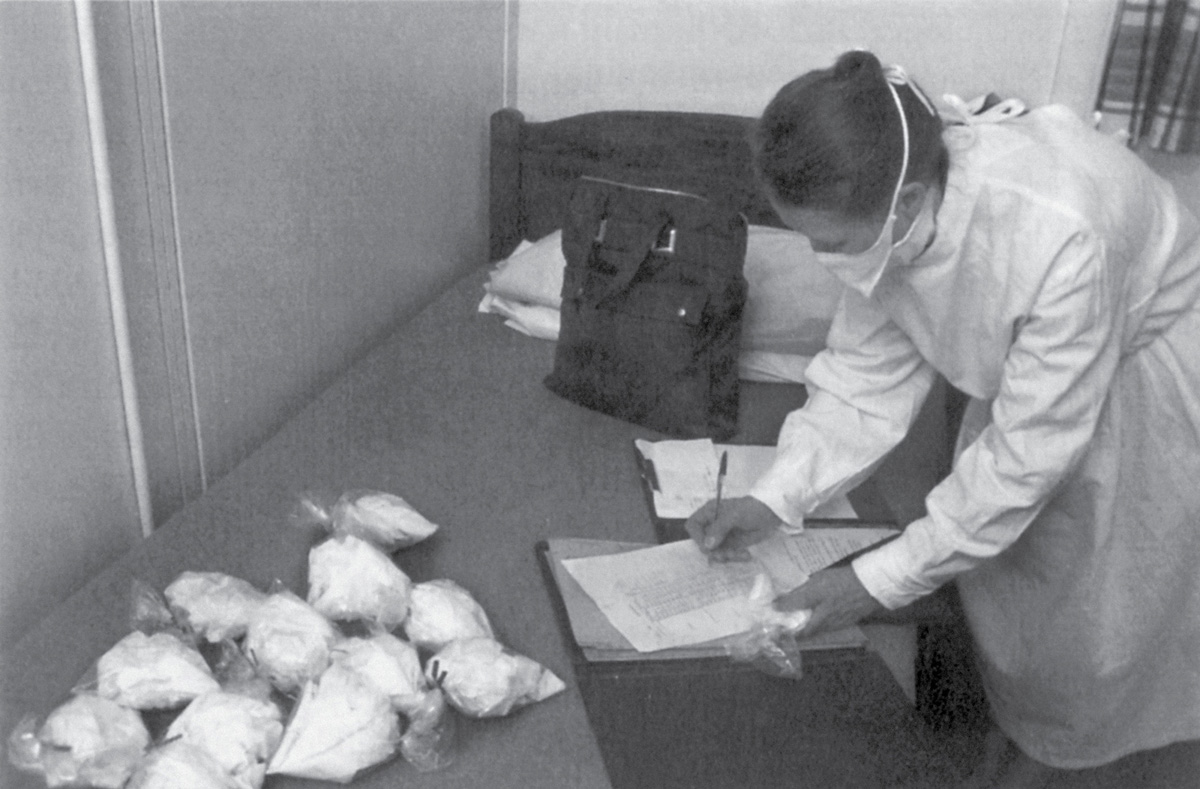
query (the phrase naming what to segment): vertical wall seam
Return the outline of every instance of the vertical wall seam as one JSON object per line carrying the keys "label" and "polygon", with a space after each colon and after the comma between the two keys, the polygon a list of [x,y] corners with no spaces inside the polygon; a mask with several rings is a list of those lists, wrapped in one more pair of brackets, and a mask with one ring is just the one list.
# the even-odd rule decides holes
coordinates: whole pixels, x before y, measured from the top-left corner
{"label": "vertical wall seam", "polygon": [[182,240],[180,233],[178,202],[174,164],[174,155],[171,137],[171,123],[167,92],[160,0],[154,0],[151,4],[154,23],[154,36],[159,75],[160,106],[162,112],[171,221],[174,237],[174,253],[177,272],[188,381],[199,468],[201,492],[207,491],[208,483],[196,379],[194,352],[189,316],[186,281],[183,263]]}
{"label": "vertical wall seam", "polygon": [[519,47],[517,38],[519,34],[519,0],[504,0],[504,17],[502,79],[502,107],[514,107],[517,102],[517,90],[519,75],[516,61]]}
{"label": "vertical wall seam", "polygon": [[83,78],[88,131],[99,215],[102,253],[106,276],[115,344],[127,442],[132,470],[134,489],[141,529],[144,536],[149,536],[153,529],[153,523],[144,445],[133,366],[119,246],[116,228],[115,210],[99,81],[94,22],[89,0],[75,0],[74,7]]}
{"label": "vertical wall seam", "polygon": [[[188,479],[183,448],[192,443],[181,434],[180,421],[175,417],[180,408],[176,387],[170,384],[177,374],[174,356],[169,350],[168,316],[164,308],[163,293],[168,290],[157,262],[163,255],[160,249],[161,238],[169,233],[159,227],[162,207],[154,205],[157,196],[152,175],[158,153],[154,148],[155,141],[147,133],[149,118],[153,113],[152,109],[143,106],[144,99],[152,87],[141,83],[145,73],[137,64],[146,62],[148,46],[153,45],[153,35],[146,41],[146,26],[137,24],[132,16],[131,6],[130,32],[130,48],[134,60],[133,79],[142,169],[142,183],[147,195],[147,225],[150,235],[150,250],[154,261],[153,272],[155,282],[157,326],[164,350],[164,364],[167,370],[168,383],[166,392],[171,420],[177,490],[181,502],[188,502]],[[189,423],[191,411],[189,406]]]}
{"label": "vertical wall seam", "polygon": [[1067,32],[1070,24],[1072,0],[1063,0],[1063,17],[1058,42],[1057,53],[1048,93],[1045,100],[1046,104],[1052,102],[1057,94],[1060,74],[1065,54]]}
{"label": "vertical wall seam", "polygon": [[509,101],[508,89],[509,79],[509,46],[510,4],[513,0],[504,0],[503,7],[504,18],[503,31],[502,60],[502,107],[506,108],[510,106]]}

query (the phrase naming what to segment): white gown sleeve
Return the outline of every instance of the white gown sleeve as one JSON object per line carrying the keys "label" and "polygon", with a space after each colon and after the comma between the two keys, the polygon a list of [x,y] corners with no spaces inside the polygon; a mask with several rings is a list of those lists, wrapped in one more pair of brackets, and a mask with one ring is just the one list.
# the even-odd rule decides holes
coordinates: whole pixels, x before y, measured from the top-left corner
{"label": "white gown sleeve", "polygon": [[851,565],[866,589],[887,608],[897,608],[931,592],[955,575],[973,568],[1011,545],[1041,510],[1059,483],[1078,465],[1093,435],[1119,360],[1121,335],[1120,312],[1111,297],[1116,288],[1098,241],[1077,234],[1057,255],[1031,313],[1014,326],[1015,339],[1006,357],[1000,390],[992,404],[992,422],[957,459],[949,476],[932,491],[926,501],[927,516],[909,525],[900,537],[856,559]]}
{"label": "white gown sleeve", "polygon": [[873,302],[846,288],[831,326],[826,349],[816,356],[805,372],[808,399],[803,407],[787,416],[779,435],[776,458],[771,468],[752,488],[749,494],[763,502],[793,529],[802,528],[804,516],[820,503],[858,484],[904,436],[917,416],[936,374],[920,355],[911,341]]}

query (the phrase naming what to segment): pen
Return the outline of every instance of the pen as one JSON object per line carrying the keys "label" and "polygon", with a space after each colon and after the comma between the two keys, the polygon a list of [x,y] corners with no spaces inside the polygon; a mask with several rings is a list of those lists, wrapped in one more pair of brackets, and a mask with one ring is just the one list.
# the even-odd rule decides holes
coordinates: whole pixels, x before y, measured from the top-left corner
{"label": "pen", "polygon": [[723,482],[727,471],[728,454],[727,451],[723,451],[721,455],[717,479],[715,512],[715,516],[719,518],[722,495]]}

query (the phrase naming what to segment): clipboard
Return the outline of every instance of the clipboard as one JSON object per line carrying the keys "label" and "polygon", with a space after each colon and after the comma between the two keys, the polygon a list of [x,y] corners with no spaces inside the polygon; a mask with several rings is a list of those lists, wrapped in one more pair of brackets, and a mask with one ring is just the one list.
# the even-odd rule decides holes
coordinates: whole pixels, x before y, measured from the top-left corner
{"label": "clipboard", "polygon": [[[735,637],[706,644],[641,653],[614,627],[562,564],[562,560],[613,553],[647,547],[643,544],[580,539],[540,540],[536,549],[544,580],[551,597],[560,631],[573,658],[588,662],[619,662],[638,663],[685,660],[716,660],[730,664],[726,647]],[[868,641],[859,629],[853,629],[820,635],[801,641],[800,648],[805,658],[819,651],[842,652],[865,649]]]}
{"label": "clipboard", "polygon": [[714,789],[735,786],[781,789],[795,786],[799,775],[812,786],[879,786],[897,763],[920,747],[916,713],[880,657],[866,648],[828,649],[804,653],[803,676],[797,680],[771,676],[749,664],[732,662],[726,655],[672,650],[673,654],[613,654],[598,660],[577,642],[555,572],[549,541],[539,541],[535,550],[557,623],[588,718],[614,789]]}
{"label": "clipboard", "polygon": [[[830,518],[806,520],[806,526],[853,526],[898,528],[895,517],[873,480],[868,479],[847,495],[858,518]],[[644,498],[654,528],[657,541],[661,544],[687,538],[684,519],[658,517],[653,496],[660,486],[657,473],[652,459],[643,456],[635,444],[631,445],[635,464],[638,470]],[[860,551],[842,560],[839,564],[851,561],[864,551]]]}

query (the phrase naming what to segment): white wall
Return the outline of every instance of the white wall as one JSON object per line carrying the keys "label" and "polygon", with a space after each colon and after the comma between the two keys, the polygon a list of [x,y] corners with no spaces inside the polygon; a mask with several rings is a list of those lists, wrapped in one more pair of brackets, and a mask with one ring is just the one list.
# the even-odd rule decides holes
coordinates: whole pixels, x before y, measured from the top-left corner
{"label": "white wall", "polygon": [[134,544],[141,536],[123,411],[112,315],[107,287],[75,15],[69,3],[0,3],[0,650],[7,646],[51,604],[69,595],[96,571]]}
{"label": "white wall", "polygon": [[[489,114],[503,104],[507,7],[503,0],[442,0],[438,2],[130,2],[95,3],[98,55],[135,370],[153,503],[158,523],[238,463],[333,378],[459,275],[487,262],[487,138]],[[73,3],[0,2],[0,651],[38,617],[136,542],[140,534],[104,266]]]}
{"label": "white wall", "polygon": [[1112,0],[689,0],[519,0],[516,107],[534,121],[600,109],[670,109],[757,115],[782,84],[809,69],[828,66],[844,50],[858,46],[874,50],[884,62],[901,63],[935,97],[949,91],[968,98],[991,90],[1032,103],[1063,102],[1086,114],[1092,110],[1115,4]]}

